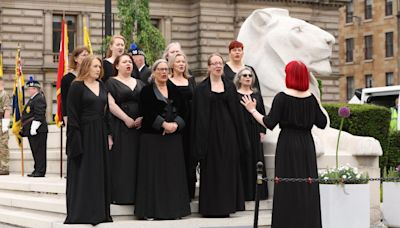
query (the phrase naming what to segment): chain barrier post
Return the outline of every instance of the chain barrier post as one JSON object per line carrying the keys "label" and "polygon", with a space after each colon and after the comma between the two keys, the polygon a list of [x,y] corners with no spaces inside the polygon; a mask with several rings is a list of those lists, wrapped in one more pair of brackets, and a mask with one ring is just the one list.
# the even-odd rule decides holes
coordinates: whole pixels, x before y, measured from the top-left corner
{"label": "chain barrier post", "polygon": [[258,219],[259,209],[260,193],[261,187],[263,183],[263,168],[264,166],[262,162],[260,160],[257,164],[257,175],[256,186],[255,197],[255,201],[254,220],[254,224],[253,228],[257,228],[258,226]]}

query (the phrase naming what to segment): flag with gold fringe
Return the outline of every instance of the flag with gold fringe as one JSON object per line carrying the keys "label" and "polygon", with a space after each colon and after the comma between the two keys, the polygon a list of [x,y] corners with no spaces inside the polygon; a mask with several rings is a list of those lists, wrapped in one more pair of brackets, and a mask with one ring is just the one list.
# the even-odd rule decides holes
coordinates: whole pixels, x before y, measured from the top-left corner
{"label": "flag with gold fringe", "polygon": [[63,17],[61,24],[62,31],[61,32],[60,51],[59,56],[58,69],[56,86],[57,108],[57,112],[55,116],[55,121],[58,127],[60,127],[62,123],[62,110],[61,89],[61,81],[63,76],[67,73],[68,65],[68,42],[67,23],[66,25],[65,20]]}
{"label": "flag with gold fringe", "polygon": [[84,37],[83,42],[84,40],[84,46],[86,46],[89,50],[89,54],[93,54],[93,52],[90,39],[89,33],[88,29],[86,25],[86,21],[84,19],[83,22],[83,31]]}
{"label": "flag with gold fringe", "polygon": [[22,148],[22,136],[20,135],[20,131],[22,127],[21,118],[24,106],[24,76],[22,72],[22,68],[20,52],[20,47],[18,46],[16,55],[15,60],[15,77],[13,89],[13,118],[12,131],[15,135],[17,140],[18,145]]}
{"label": "flag with gold fringe", "polygon": [[4,77],[3,76],[3,64],[2,49],[2,44],[0,41],[0,78]]}

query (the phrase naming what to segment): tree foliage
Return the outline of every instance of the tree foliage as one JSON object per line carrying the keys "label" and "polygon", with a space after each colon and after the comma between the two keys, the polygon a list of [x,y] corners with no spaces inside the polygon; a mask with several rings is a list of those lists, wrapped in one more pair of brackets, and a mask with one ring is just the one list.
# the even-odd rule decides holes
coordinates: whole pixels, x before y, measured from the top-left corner
{"label": "tree foliage", "polygon": [[146,59],[147,63],[151,64],[160,57],[165,47],[165,41],[160,31],[152,25],[150,17],[149,6],[149,0],[118,0],[118,14],[121,20],[121,34],[127,41],[128,48],[131,42],[135,42],[139,48],[143,50],[146,55]]}

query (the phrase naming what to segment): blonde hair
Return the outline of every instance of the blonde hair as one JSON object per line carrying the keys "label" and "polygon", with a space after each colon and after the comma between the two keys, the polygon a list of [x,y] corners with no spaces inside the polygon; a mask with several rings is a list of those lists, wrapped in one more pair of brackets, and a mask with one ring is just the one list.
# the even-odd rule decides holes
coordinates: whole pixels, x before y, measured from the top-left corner
{"label": "blonde hair", "polygon": [[76,63],[75,58],[79,56],[82,52],[87,51],[89,53],[90,53],[89,49],[85,46],[77,46],[73,51],[69,59],[68,67],[73,70],[77,70],[77,61]]}
{"label": "blonde hair", "polygon": [[244,71],[249,71],[252,76],[251,78],[252,80],[250,88],[253,92],[257,92],[257,89],[254,87],[255,83],[256,80],[254,71],[249,67],[246,66],[237,72],[233,80],[233,84],[234,83],[237,90],[240,89],[241,86],[240,79],[242,76]]}
{"label": "blonde hair", "polygon": [[123,40],[125,46],[126,42],[125,38],[121,35],[117,35],[119,34],[112,36],[110,43],[109,43],[106,55],[106,58],[108,58],[112,56],[112,51],[110,47],[113,45],[116,39],[120,39]]}
{"label": "blonde hair", "polygon": [[[217,56],[221,58],[223,66],[225,62],[224,63],[224,59],[220,53],[216,52],[213,53],[208,56],[207,63],[207,65],[210,66],[211,64],[211,58],[215,56]],[[210,75],[210,72],[207,70],[207,77],[211,76]]]}
{"label": "blonde hair", "polygon": [[189,68],[187,59],[186,55],[182,52],[180,52],[173,54],[168,60],[168,66],[170,70],[171,74],[171,77],[173,77],[174,72],[173,70],[175,61],[178,56],[180,56],[184,57],[185,61],[185,71],[183,73],[183,77],[187,79],[190,77],[189,72]]}
{"label": "blonde hair", "polygon": [[101,69],[100,75],[98,79],[100,80],[103,76],[103,69],[102,62],[100,58],[93,55],[88,55],[90,56],[85,57],[82,62],[77,76],[75,80],[79,81],[83,81],[89,77],[90,75],[90,71],[92,63],[96,58],[100,63]]}
{"label": "blonde hair", "polygon": [[168,60],[167,56],[168,56],[169,51],[171,48],[171,47],[175,45],[179,47],[180,51],[182,51],[182,50],[181,46],[179,42],[172,42],[169,44],[168,45],[164,51],[162,57],[163,59]]}

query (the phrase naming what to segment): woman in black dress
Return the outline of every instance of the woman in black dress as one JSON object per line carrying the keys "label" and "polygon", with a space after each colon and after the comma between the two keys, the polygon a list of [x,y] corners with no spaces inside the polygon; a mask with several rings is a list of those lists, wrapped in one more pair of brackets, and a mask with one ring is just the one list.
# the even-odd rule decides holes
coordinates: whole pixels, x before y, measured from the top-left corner
{"label": "woman in black dress", "polygon": [[219,54],[215,53],[208,58],[208,70],[209,76],[196,87],[195,93],[193,99],[193,111],[192,116],[193,120],[192,151],[195,158],[200,161],[200,182],[199,211],[203,216],[210,217],[227,217],[231,213],[238,211],[244,210],[244,198],[240,166],[240,153],[246,153],[249,148],[249,144],[245,126],[244,126],[236,91],[234,84],[222,77],[223,69],[223,59]]}
{"label": "woman in black dress", "polygon": [[187,114],[184,119],[186,120],[186,125],[182,132],[184,153],[186,170],[188,187],[189,195],[192,200],[195,195],[196,171],[196,165],[193,160],[191,156],[190,149],[190,123],[191,119],[190,116],[190,112],[192,105],[192,99],[194,91],[196,85],[195,81],[193,77],[189,75],[187,60],[186,55],[180,52],[170,56],[168,63],[171,73],[169,77],[170,78],[168,82],[176,86],[182,95],[187,110]]}
{"label": "woman in black dress", "polygon": [[[256,108],[256,101],[249,96],[246,95],[241,102],[257,121],[272,130],[278,123],[281,129],[277,144],[275,162],[275,176],[281,178],[318,178],[315,147],[312,135],[311,130],[314,125],[320,128],[325,128],[327,124],[327,119],[321,109],[318,101],[315,96],[308,91],[309,85],[309,74],[306,66],[302,63],[298,61],[292,61],[286,67],[286,83],[287,91],[278,93],[274,98],[270,112],[267,116],[260,114]],[[283,183],[275,184],[274,191],[272,223],[272,228],[322,228],[321,221],[319,183]]]}
{"label": "woman in black dress", "polygon": [[62,109],[63,123],[66,127],[67,123],[67,115],[68,117],[67,110],[67,98],[69,89],[72,82],[76,77],[77,73],[78,72],[83,59],[87,56],[89,55],[89,49],[85,46],[79,46],[81,47],[76,47],[73,51],[69,60],[69,62],[68,66],[70,70],[66,75],[64,75],[61,81],[61,87]]}
{"label": "woman in black dress", "polygon": [[122,54],[115,59],[114,64],[115,72],[117,72],[117,76],[111,78],[105,83],[108,90],[108,97],[110,109],[112,114],[110,123],[113,137],[113,146],[110,155],[111,198],[111,202],[115,204],[134,204],[135,200],[137,165],[137,158],[139,147],[139,129],[141,125],[142,118],[139,112],[139,99],[141,90],[144,86],[144,82],[131,77],[133,66],[133,59],[127,54]]}
{"label": "woman in black dress", "polygon": [[154,81],[150,84],[144,87],[140,95],[140,106],[143,116],[140,141],[137,186],[135,210],[135,215],[140,218],[173,219],[181,218],[190,214],[189,197],[187,187],[185,167],[181,133],[185,126],[185,122],[184,118],[186,115],[185,105],[181,95],[175,86],[167,83],[169,69],[166,60],[160,59],[153,64],[152,69]]}
{"label": "woman in black dress", "polygon": [[125,46],[126,42],[124,37],[120,35],[113,35],[111,39],[110,43],[107,50],[106,57],[103,61],[104,75],[102,79],[103,82],[106,82],[110,77],[114,76],[118,73],[114,71],[113,65],[116,58],[124,53],[125,49]]}
{"label": "woman in black dress", "polygon": [[[256,165],[260,160],[265,165],[262,142],[265,137],[266,129],[260,124],[248,113],[244,107],[241,107],[251,147],[250,154],[241,154],[241,166],[245,199],[247,201],[255,201],[256,183],[257,176]],[[263,100],[258,90],[254,86],[255,79],[253,71],[250,68],[246,67],[240,70],[239,70],[234,79],[234,83],[237,89],[239,102],[241,101],[243,96],[248,95],[257,101],[257,105],[256,109],[262,114],[265,115],[265,110]],[[261,187],[260,195],[259,196],[261,200],[266,200],[268,195],[267,188],[265,181]],[[266,177],[265,166],[263,172],[263,177]]]}
{"label": "woman in black dress", "polygon": [[102,66],[99,58],[90,55],[83,60],[77,77],[70,87],[67,106],[68,112],[67,138],[68,170],[66,195],[67,203],[67,217],[65,221],[66,224],[90,224],[95,225],[104,222],[111,222],[108,175],[108,162],[109,145],[112,145],[112,139],[107,126],[108,116],[107,93],[105,87],[101,81],[99,81],[102,75]]}
{"label": "woman in black dress", "polygon": [[229,48],[229,53],[228,55],[229,59],[224,66],[224,77],[230,81],[234,81],[233,80],[238,71],[244,68],[245,66],[253,70],[255,80],[254,85],[255,83],[255,89],[256,87],[261,94],[261,92],[260,87],[257,75],[253,67],[244,64],[243,60],[244,50],[243,52],[244,47],[242,43],[236,40],[233,40],[229,45],[228,50]]}

